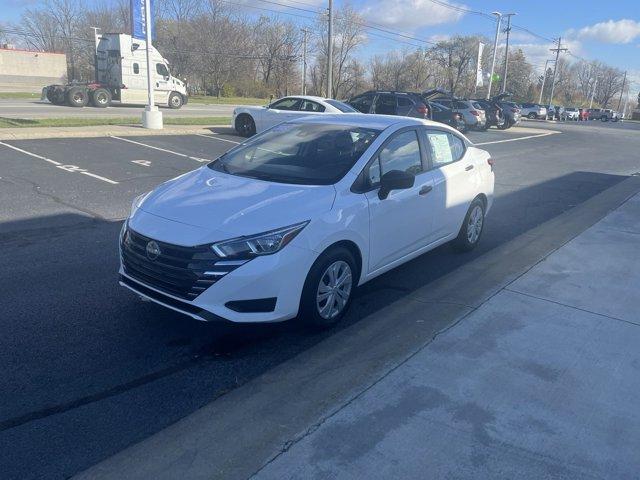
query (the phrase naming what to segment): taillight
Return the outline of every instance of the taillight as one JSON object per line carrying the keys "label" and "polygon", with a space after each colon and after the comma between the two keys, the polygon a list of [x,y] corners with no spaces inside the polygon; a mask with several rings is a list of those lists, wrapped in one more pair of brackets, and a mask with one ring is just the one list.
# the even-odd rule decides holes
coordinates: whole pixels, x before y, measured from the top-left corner
{"label": "taillight", "polygon": [[471,110],[470,113],[475,116],[480,116],[480,113],[479,112],[475,110]]}
{"label": "taillight", "polygon": [[418,113],[425,115],[425,116],[428,115],[429,110],[428,109],[425,105],[419,105],[417,108]]}

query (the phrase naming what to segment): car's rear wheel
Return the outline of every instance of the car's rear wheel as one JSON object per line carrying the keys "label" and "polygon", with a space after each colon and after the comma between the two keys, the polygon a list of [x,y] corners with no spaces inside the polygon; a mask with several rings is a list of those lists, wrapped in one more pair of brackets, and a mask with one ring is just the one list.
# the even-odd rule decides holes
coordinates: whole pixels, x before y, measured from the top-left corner
{"label": "car's rear wheel", "polygon": [[537,117],[537,115],[533,112],[532,112],[527,115],[529,119],[536,119]]}
{"label": "car's rear wheel", "polygon": [[357,264],[352,253],[345,247],[335,247],[323,253],[312,266],[305,282],[301,298],[300,317],[303,322],[315,328],[328,328],[334,326],[344,316],[351,302],[357,283],[358,276]]}
{"label": "car's rear wheel", "polygon": [[255,123],[253,119],[250,115],[246,114],[240,114],[236,119],[235,124],[235,128],[238,133],[239,134],[244,137],[249,137],[253,136],[256,132],[256,128]]}
{"label": "car's rear wheel", "polygon": [[482,234],[484,226],[485,214],[485,207],[483,202],[477,197],[471,204],[466,215],[462,226],[457,237],[452,243],[455,250],[461,252],[467,252],[473,250],[478,244]]}

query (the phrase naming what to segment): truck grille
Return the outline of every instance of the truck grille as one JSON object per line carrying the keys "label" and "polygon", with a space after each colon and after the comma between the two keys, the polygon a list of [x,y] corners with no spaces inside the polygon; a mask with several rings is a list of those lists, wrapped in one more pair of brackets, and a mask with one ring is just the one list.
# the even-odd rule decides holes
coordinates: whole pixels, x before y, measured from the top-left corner
{"label": "truck grille", "polygon": [[[122,236],[121,243],[121,256],[124,272],[132,278],[163,292],[188,300],[192,300],[227,273],[238,266],[221,268],[215,265],[219,258],[211,249],[209,245],[204,245],[189,247],[175,245],[154,240],[127,228]],[[154,241],[159,250],[156,257],[156,250],[152,248],[149,255],[147,246]]]}

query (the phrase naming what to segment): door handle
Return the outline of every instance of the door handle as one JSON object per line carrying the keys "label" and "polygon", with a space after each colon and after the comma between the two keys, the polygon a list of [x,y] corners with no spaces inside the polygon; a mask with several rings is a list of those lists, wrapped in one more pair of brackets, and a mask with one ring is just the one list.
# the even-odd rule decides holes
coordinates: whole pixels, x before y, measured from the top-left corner
{"label": "door handle", "polygon": [[473,169],[475,167],[472,165],[468,165],[465,169],[465,171],[469,171]]}
{"label": "door handle", "polygon": [[423,196],[424,195],[428,194],[432,189],[433,187],[430,185],[423,185],[419,191],[419,195]]}

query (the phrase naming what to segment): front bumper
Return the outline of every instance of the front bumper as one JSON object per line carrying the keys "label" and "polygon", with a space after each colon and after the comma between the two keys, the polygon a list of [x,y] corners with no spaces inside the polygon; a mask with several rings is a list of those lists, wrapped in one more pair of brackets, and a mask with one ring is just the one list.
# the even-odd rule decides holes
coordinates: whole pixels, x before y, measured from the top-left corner
{"label": "front bumper", "polygon": [[[192,300],[178,297],[133,277],[127,274],[121,262],[120,267],[120,285],[151,301],[201,321],[217,321],[224,320],[239,323],[266,322],[276,322],[291,319],[297,315],[303,286],[308,272],[315,258],[315,254],[311,251],[289,244],[278,253],[255,258],[226,274]],[[275,298],[275,305],[268,311],[238,311],[229,307],[230,302],[241,303]]]}

